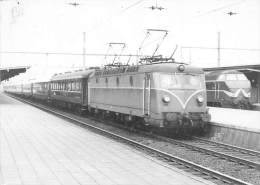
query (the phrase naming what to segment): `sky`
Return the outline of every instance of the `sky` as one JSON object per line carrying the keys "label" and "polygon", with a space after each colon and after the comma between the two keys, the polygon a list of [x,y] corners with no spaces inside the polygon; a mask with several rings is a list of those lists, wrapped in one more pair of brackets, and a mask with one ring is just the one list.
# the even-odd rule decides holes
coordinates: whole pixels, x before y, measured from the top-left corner
{"label": "sky", "polygon": [[[29,80],[49,77],[54,73],[82,68],[83,62],[83,55],[71,55],[83,53],[83,31],[86,36],[85,48],[87,54],[106,54],[109,48],[109,54],[119,54],[121,50],[120,45],[109,47],[110,42],[122,42],[127,44],[122,54],[136,54],[151,55],[163,37],[163,32],[152,32],[145,41],[140,52],[138,50],[147,33],[146,29],[166,29],[168,33],[157,53],[169,58],[177,46],[174,56],[176,61],[183,62],[202,67],[217,67],[217,49],[188,48],[192,47],[216,48],[218,44],[218,31],[220,35],[220,48],[234,48],[232,49],[221,49],[220,56],[220,66],[251,64],[260,64],[260,0],[157,0],[157,5],[166,8],[160,11],[147,8],[156,5],[156,0],[38,0],[0,0],[0,52],[1,66],[19,66],[30,65],[31,69],[20,77]],[[101,66],[113,61],[114,57],[92,56],[86,55],[86,67],[95,66]],[[135,63],[138,59],[132,56],[129,63]],[[121,57],[120,61],[127,62],[130,57]],[[239,14],[229,16],[227,12],[235,12]],[[78,7],[69,4],[74,2],[79,3]],[[23,53],[7,53],[9,52],[25,52]],[[59,53],[57,54],[45,54],[47,53]]]}

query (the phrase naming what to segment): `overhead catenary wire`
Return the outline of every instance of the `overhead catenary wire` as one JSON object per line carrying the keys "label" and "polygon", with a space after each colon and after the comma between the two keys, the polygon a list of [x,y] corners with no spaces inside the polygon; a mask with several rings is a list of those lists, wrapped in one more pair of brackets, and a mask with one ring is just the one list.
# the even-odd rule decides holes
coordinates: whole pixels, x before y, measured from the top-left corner
{"label": "overhead catenary wire", "polygon": [[84,55],[87,56],[101,56],[99,57],[104,56],[102,57],[109,56],[120,56],[127,57],[131,56],[142,57],[145,55],[139,55],[135,54],[137,55],[131,54],[119,54],[121,55],[113,54],[97,53],[84,53],[86,54],[80,53],[63,52],[47,52],[31,51],[0,51],[0,53],[5,54],[16,54],[29,55],[27,54],[32,55],[63,55],[80,56]]}
{"label": "overhead catenary wire", "polygon": [[227,47],[223,48],[225,47],[220,48],[214,47],[204,47],[188,46],[183,46],[180,48],[185,49],[206,49],[213,50],[217,49],[224,50],[234,50],[241,51],[239,50],[243,51],[241,50],[248,51],[260,51],[260,49],[256,48],[225,48]]}

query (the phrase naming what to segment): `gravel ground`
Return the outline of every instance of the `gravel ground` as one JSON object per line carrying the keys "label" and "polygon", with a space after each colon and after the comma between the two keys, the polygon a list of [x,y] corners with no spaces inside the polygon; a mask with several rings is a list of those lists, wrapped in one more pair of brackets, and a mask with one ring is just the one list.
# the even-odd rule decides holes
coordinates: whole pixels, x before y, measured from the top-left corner
{"label": "gravel ground", "polygon": [[[65,114],[71,117],[78,118],[76,119],[89,123],[87,124],[92,124],[102,129],[111,131],[116,134],[123,136],[149,146],[170,154],[187,160],[203,166],[220,172],[234,177],[242,180],[256,185],[260,185],[260,170],[253,169],[249,169],[248,167],[232,162],[212,156],[191,150],[186,148],[175,145],[169,142],[161,141],[157,139],[146,136],[118,128],[112,125],[109,125],[91,120],[87,118],[78,116],[67,112]],[[64,114],[64,112],[60,112]]]}

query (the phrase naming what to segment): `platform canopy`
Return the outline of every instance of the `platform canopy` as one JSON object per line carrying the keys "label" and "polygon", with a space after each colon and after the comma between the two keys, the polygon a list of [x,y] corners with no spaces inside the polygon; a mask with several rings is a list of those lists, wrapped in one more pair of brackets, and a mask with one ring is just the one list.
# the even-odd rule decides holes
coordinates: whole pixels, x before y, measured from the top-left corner
{"label": "platform canopy", "polygon": [[260,64],[255,64],[257,65],[250,65],[234,66],[217,67],[207,68],[202,69],[206,72],[217,71],[236,70],[239,71],[245,74],[250,81],[254,83],[260,83],[258,79],[260,75]]}
{"label": "platform canopy", "polygon": [[0,66],[0,82],[6,80],[15,76],[21,73],[27,72],[25,71],[31,67],[27,66],[20,66],[18,67],[7,67],[1,68]]}
{"label": "platform canopy", "polygon": [[232,70],[247,71],[251,71],[260,72],[260,64],[255,64],[257,65],[249,65],[233,66],[217,67],[204,68],[203,70],[207,72],[208,71],[213,71],[228,70]]}

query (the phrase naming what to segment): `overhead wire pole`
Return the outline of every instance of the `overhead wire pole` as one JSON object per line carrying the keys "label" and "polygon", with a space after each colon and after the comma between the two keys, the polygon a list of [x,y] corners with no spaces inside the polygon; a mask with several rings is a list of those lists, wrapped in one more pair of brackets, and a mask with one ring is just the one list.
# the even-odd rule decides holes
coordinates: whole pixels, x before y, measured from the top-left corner
{"label": "overhead wire pole", "polygon": [[217,58],[217,66],[220,67],[220,32],[218,32],[218,42],[217,51],[218,55]]}
{"label": "overhead wire pole", "polygon": [[[2,61],[2,57],[1,53],[2,49],[2,11],[1,0],[0,1],[0,66],[1,68]],[[1,79],[1,75],[0,73],[0,77]]]}
{"label": "overhead wire pole", "polygon": [[86,32],[83,32],[83,68],[87,67],[86,66]]}

